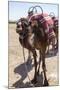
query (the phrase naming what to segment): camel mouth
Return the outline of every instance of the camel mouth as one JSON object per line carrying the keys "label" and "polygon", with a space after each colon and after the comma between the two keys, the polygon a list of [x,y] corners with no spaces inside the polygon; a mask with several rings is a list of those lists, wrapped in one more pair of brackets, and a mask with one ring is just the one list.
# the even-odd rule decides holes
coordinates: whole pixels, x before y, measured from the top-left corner
{"label": "camel mouth", "polygon": [[19,33],[22,31],[22,27],[20,28],[16,28],[16,32]]}
{"label": "camel mouth", "polygon": [[22,40],[24,38],[24,34],[23,31],[18,28],[17,27],[16,31],[19,35]]}

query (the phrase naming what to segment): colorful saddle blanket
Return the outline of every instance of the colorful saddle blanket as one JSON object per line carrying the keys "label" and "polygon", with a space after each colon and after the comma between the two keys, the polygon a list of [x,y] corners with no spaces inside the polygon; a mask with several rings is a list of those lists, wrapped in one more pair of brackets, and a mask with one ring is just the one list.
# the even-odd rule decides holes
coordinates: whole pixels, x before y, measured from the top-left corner
{"label": "colorful saddle blanket", "polygon": [[[42,25],[43,28],[43,27],[46,33],[49,36],[50,39],[52,36],[55,36],[53,35],[53,28],[52,28],[54,24],[54,22],[52,19],[48,14],[44,13],[44,14],[35,14],[30,17],[29,22],[34,21],[34,20],[39,20]],[[49,30],[48,29],[49,29]],[[48,31],[47,30],[48,30]]]}

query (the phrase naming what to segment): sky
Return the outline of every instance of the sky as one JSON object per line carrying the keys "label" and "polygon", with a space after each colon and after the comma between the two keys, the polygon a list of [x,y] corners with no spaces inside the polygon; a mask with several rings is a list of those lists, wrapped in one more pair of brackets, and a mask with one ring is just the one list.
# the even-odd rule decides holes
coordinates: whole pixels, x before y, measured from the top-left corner
{"label": "sky", "polygon": [[[41,3],[35,3],[23,2],[9,1],[8,8],[9,6],[9,18],[10,22],[12,19],[12,21],[17,20],[22,17],[26,17],[28,14],[28,9],[32,6],[38,5],[42,7],[44,13],[46,13],[50,14],[50,12],[54,12],[55,16],[59,17],[58,16],[58,13],[59,9],[58,11],[59,7],[58,4],[47,4],[43,3],[45,4]],[[41,10],[38,8],[37,9],[39,13],[40,12],[41,14]]]}

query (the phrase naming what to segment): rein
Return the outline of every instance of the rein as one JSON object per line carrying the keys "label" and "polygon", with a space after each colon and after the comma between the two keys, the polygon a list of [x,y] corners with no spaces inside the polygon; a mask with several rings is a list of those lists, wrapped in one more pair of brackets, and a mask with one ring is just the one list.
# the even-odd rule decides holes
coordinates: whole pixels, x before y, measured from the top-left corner
{"label": "rein", "polygon": [[[28,70],[27,66],[25,62],[26,62],[25,56],[24,47],[22,45],[23,55],[24,61],[27,74],[27,76],[32,87],[34,87],[34,86],[31,82],[28,72]],[[23,38],[22,41],[23,43]]]}

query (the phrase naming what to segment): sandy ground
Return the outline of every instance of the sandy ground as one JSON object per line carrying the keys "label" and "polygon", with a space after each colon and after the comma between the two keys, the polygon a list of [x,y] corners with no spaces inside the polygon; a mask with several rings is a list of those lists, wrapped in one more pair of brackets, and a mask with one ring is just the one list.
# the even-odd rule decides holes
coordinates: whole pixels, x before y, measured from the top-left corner
{"label": "sandy ground", "polygon": [[[27,64],[28,72],[28,73],[30,80],[32,80],[34,75],[34,68],[33,57],[28,63],[27,57],[28,59],[28,52],[25,48],[25,52],[26,62],[24,62],[22,48],[19,42],[19,37],[15,30],[16,29],[16,25],[14,24],[9,24],[9,88],[21,88],[28,87],[32,87],[32,86],[29,81],[26,70],[25,65],[26,64]],[[59,68],[58,63],[59,63],[58,58],[58,53],[54,56],[50,56],[46,57],[46,63],[47,71],[47,75],[48,81],[50,86],[58,85],[59,80],[58,77],[58,66]],[[32,85],[35,86],[42,86],[43,84],[43,73],[39,73],[41,74],[37,77],[38,81],[36,85]],[[41,70],[42,72],[42,69]]]}

